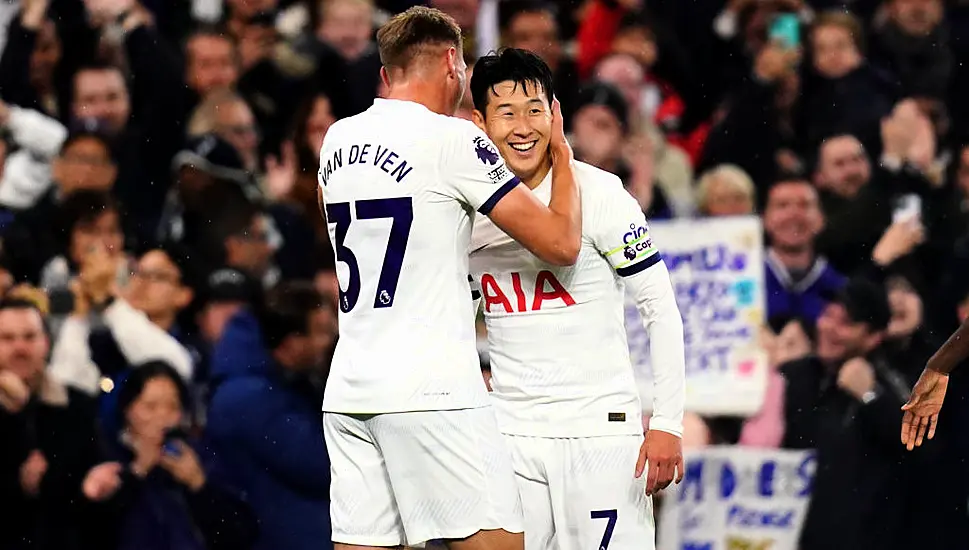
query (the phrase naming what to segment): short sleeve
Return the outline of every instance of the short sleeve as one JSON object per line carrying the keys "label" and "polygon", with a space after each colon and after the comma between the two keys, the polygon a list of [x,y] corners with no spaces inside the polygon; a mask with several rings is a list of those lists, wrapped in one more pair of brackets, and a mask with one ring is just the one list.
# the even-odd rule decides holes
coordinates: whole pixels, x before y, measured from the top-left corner
{"label": "short sleeve", "polygon": [[520,181],[505,164],[496,147],[488,137],[470,122],[460,121],[457,131],[453,132],[444,151],[441,167],[441,175],[446,193],[454,198],[471,206],[482,214],[487,215],[502,198],[518,185]]}
{"label": "short sleeve", "polygon": [[620,276],[626,277],[639,273],[661,261],[661,256],[652,241],[647,221],[636,200],[624,188],[621,182],[617,180],[605,182],[597,189],[596,204],[593,221],[592,236],[597,250],[605,257]]}

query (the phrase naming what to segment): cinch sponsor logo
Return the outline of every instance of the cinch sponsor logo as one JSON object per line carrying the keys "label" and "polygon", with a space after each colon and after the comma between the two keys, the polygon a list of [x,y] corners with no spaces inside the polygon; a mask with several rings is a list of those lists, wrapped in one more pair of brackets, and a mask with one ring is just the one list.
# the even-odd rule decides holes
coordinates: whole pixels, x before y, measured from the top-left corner
{"label": "cinch sponsor logo", "polygon": [[630,224],[630,231],[624,234],[623,243],[628,245],[632,241],[639,239],[648,233],[648,227],[644,226],[637,226],[634,224]]}
{"label": "cinch sponsor logo", "polygon": [[638,226],[634,224],[630,224],[630,231],[624,234],[623,241],[625,247],[623,253],[625,258],[630,261],[635,259],[643,252],[649,251],[653,246],[648,234],[648,226]]}

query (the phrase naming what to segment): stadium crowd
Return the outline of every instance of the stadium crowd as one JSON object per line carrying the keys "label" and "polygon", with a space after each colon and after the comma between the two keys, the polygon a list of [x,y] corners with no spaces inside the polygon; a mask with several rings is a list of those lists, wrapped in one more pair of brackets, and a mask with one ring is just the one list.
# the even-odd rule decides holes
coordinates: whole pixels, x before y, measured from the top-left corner
{"label": "stadium crowd", "polygon": [[[329,465],[322,436],[320,402],[337,330],[337,269],[317,203],[318,150],[331,123],[367,109],[382,92],[374,33],[384,20],[418,2],[385,0],[0,0],[0,387],[0,549],[317,549],[329,546]],[[551,66],[576,158],[617,174],[651,219],[758,214],[764,220],[768,322],[763,332],[772,367],[765,407],[751,419],[686,415],[685,447],[717,444],[818,450],[819,466],[802,540],[802,549],[969,549],[969,410],[967,373],[954,373],[937,438],[909,454],[899,442],[900,407],[930,354],[969,312],[969,15],[969,2],[934,0],[431,0],[463,27],[469,72],[476,57],[503,46],[533,50]],[[800,39],[780,42],[770,29],[782,13],[800,21]],[[471,118],[469,94],[457,115]]]}

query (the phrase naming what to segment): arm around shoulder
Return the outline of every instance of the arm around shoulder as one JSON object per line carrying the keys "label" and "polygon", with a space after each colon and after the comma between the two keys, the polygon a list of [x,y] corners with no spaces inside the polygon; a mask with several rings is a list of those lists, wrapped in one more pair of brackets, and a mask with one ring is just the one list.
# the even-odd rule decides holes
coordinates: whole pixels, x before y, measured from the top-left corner
{"label": "arm around shoulder", "polygon": [[569,150],[550,151],[553,158],[551,199],[547,207],[539,201],[535,195],[524,186],[518,186],[497,203],[488,214],[495,224],[541,259],[554,265],[565,266],[572,265],[577,261],[581,247],[582,231],[582,220],[581,201],[575,167]]}

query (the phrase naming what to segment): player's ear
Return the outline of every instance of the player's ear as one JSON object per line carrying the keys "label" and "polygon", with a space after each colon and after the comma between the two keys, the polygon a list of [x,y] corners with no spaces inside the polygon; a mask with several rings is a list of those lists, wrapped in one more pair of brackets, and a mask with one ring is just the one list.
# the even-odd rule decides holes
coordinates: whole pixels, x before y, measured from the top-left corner
{"label": "player's ear", "polygon": [[472,112],[472,122],[481,130],[486,132],[485,122],[485,118],[483,114],[479,110],[475,109]]}
{"label": "player's ear", "polygon": [[459,54],[458,49],[452,46],[448,48],[446,56],[447,60],[448,73],[450,77],[457,78],[458,76],[458,68],[457,57]]}
{"label": "player's ear", "polygon": [[390,88],[390,81],[389,74],[385,66],[381,66],[380,72],[380,76],[381,80],[386,87]]}

